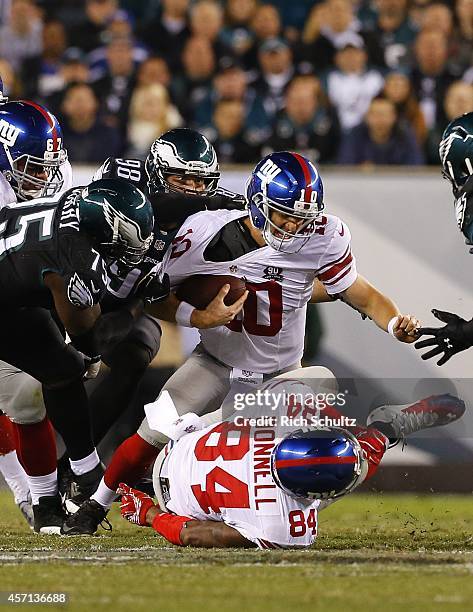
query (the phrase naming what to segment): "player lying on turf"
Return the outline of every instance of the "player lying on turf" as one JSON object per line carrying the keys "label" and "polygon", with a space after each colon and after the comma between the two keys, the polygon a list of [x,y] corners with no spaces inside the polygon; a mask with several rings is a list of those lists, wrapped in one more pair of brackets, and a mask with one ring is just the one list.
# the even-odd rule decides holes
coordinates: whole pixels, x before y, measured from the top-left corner
{"label": "player lying on turf", "polygon": [[[269,155],[257,164],[247,183],[248,211],[208,211],[191,216],[180,229],[163,262],[163,271],[169,274],[172,286],[177,287],[189,276],[201,274],[225,275],[229,273],[244,279],[250,294],[240,315],[230,317],[219,327],[201,330],[201,342],[187,360],[167,382],[156,402],[147,407],[147,415],[136,434],[127,439],[116,451],[97,490],[78,512],[64,522],[63,532],[67,534],[94,533],[115,498],[118,485],[123,480],[133,485],[154,460],[168,439],[150,428],[149,417],[161,410],[161,401],[170,399],[180,415],[190,411],[200,415],[218,410],[230,389],[231,382],[250,374],[252,379],[260,382],[298,367],[303,353],[306,307],[308,301],[324,299],[327,295],[339,297],[372,319],[380,328],[406,343],[414,342],[418,321],[412,315],[402,315],[395,304],[357,273],[349,229],[338,217],[324,213],[323,188],[322,180],[314,164],[296,153],[282,152]],[[168,301],[159,304],[161,316],[192,327],[197,309],[170,296]]]}
{"label": "player lying on turf", "polygon": [[[324,396],[314,377],[310,387],[301,380],[289,378],[285,380],[274,379],[262,388],[270,394],[267,405],[255,413],[254,407],[236,413],[223,422],[206,427],[197,415],[186,415],[177,420],[172,434],[176,441],[169,443],[156,462],[154,470],[154,483],[158,506],[149,496],[122,483],[119,488],[122,516],[132,523],[151,527],[174,545],[200,547],[256,547],[270,549],[311,546],[317,535],[318,512],[352,491],[375,472],[390,442],[429,427],[449,424],[462,416],[465,403],[450,395],[433,396],[410,406],[386,406],[375,409],[368,417],[368,427],[337,428],[293,427],[280,417],[307,419],[327,417],[340,420],[341,415],[333,406],[317,407],[311,398]],[[275,411],[270,408],[274,398],[286,398],[283,406]],[[254,418],[260,416],[267,417],[256,424]],[[300,370],[287,375],[298,376]]]}

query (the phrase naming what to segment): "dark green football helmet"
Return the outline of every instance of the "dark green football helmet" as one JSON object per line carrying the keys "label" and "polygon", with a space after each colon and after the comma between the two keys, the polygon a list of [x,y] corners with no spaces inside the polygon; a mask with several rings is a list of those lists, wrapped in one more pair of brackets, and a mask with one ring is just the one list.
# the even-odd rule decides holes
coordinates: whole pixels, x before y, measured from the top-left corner
{"label": "dark green football helmet", "polygon": [[[149,177],[149,189],[151,193],[176,191],[188,193],[194,195],[214,195],[220,176],[219,167],[215,150],[206,137],[194,130],[183,128],[177,128],[165,133],[152,144],[150,152],[146,160],[146,167]],[[184,181],[180,182],[179,179],[192,178],[199,182],[203,181],[204,188],[199,190],[194,189],[185,185]],[[168,179],[172,175],[178,177],[176,184],[170,183]]]}
{"label": "dark green football helmet", "polygon": [[455,196],[471,174],[473,176],[473,111],[463,115],[450,122],[444,131],[439,147],[439,152],[443,170],[443,175],[451,182]]}
{"label": "dark green football helmet", "polygon": [[152,243],[154,219],[151,205],[147,198],[141,191],[128,181],[117,179],[106,178],[95,181],[83,189],[78,200],[79,224],[80,230],[89,236],[98,252],[109,262],[115,261],[126,267],[133,267],[139,263]]}

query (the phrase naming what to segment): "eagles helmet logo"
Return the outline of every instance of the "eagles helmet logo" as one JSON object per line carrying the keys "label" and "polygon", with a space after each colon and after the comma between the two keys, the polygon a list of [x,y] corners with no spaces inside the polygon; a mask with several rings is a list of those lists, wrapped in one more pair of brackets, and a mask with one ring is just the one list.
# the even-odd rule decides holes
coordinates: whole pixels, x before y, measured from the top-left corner
{"label": "eagles helmet logo", "polygon": [[[151,244],[151,237],[143,239],[139,225],[132,220],[128,218],[121,212],[115,209],[104,196],[102,204],[105,219],[113,231],[113,242],[119,241],[119,237],[127,242],[127,244],[132,246],[139,247],[143,244],[143,242]],[[143,203],[146,201],[143,197]]]}

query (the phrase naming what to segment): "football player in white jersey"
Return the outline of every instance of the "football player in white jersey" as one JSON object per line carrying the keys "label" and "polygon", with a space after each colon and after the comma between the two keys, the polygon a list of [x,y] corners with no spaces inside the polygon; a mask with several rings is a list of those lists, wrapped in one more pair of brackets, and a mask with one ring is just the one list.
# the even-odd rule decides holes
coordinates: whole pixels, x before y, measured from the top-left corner
{"label": "football player in white jersey", "polygon": [[377,427],[390,428],[390,438],[399,438],[428,427],[448,424],[461,417],[465,409],[463,401],[449,395],[433,396],[409,406],[393,406],[377,408],[369,416],[370,427],[315,427],[316,421],[327,417],[337,424],[344,419],[335,407],[323,404],[331,391],[327,387],[331,373],[324,368],[312,367],[310,387],[308,378],[297,380],[298,370],[288,374],[286,380],[273,379],[259,390],[263,401],[256,410],[249,406],[222,422],[206,427],[197,415],[186,414],[170,425],[162,417],[160,426],[173,439],[160,454],[154,468],[154,484],[158,505],[147,495],[122,483],[118,491],[122,494],[121,515],[132,523],[151,527],[175,545],[201,547],[258,547],[262,549],[299,548],[311,546],[317,537],[318,512],[352,491],[375,472],[389,444],[388,439]]}
{"label": "football player in white jersey", "polygon": [[[3,95],[0,78],[0,209],[7,204],[19,203],[39,197],[52,196],[70,188],[72,184],[72,169],[63,146],[61,128],[56,118],[43,107],[31,101],[10,101]],[[14,403],[19,404],[28,412],[44,412],[44,407],[40,383],[27,374],[0,360],[0,471],[13,492],[16,502],[29,524],[32,525],[31,499],[25,473],[17,457],[12,427],[7,416],[1,412],[2,405],[6,410]]]}
{"label": "football player in white jersey", "polygon": [[[68,518],[64,525],[65,533],[94,533],[114,499],[118,485],[122,481],[132,484],[151,464],[168,439],[154,429],[149,422],[170,398],[179,413],[194,412],[199,415],[211,413],[220,407],[233,382],[250,379],[257,383],[300,366],[303,349],[305,315],[307,302],[339,297],[370,318],[384,331],[407,343],[414,342],[419,324],[415,317],[401,314],[395,304],[357,274],[355,259],[351,251],[349,228],[337,217],[324,213],[322,181],[313,163],[296,153],[281,152],[271,154],[258,163],[247,184],[248,211],[207,211],[189,217],[181,227],[165,257],[161,271],[169,274],[172,288],[178,286],[184,278],[195,274],[236,275],[245,279],[249,294],[239,318],[230,315],[225,325],[211,329],[201,329],[201,342],[190,357],[167,382],[155,403],[147,406],[145,418],[137,433],[126,440],[116,451],[97,490],[75,515]],[[196,311],[193,307],[172,297],[159,306],[161,319],[173,314],[180,325],[193,326]]]}

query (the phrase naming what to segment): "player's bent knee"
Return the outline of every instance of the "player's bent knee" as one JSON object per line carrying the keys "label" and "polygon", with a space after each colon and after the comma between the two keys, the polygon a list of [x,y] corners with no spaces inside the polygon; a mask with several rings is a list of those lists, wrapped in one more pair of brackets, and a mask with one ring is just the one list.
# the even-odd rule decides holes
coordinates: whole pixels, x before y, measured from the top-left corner
{"label": "player's bent knee", "polygon": [[44,419],[46,415],[42,391],[41,383],[27,374],[13,368],[9,376],[0,380],[0,396],[2,399],[2,408],[12,421],[18,424],[32,424],[40,422]]}
{"label": "player's bent knee", "polygon": [[145,345],[135,341],[126,340],[118,345],[111,351],[104,355],[103,360],[109,367],[118,370],[123,367],[127,373],[131,370],[138,371],[143,371],[147,369],[155,355],[151,347]]}
{"label": "player's bent knee", "polygon": [[163,434],[159,432],[154,430],[149,426],[147,418],[145,417],[142,422],[137,432],[140,437],[148,443],[156,448],[160,448],[168,442],[168,438]]}
{"label": "player's bent knee", "polygon": [[74,381],[81,379],[85,370],[84,360],[80,353],[67,344],[62,349],[51,354],[45,356],[41,374],[39,378],[46,388],[51,389],[58,389],[66,386]]}

